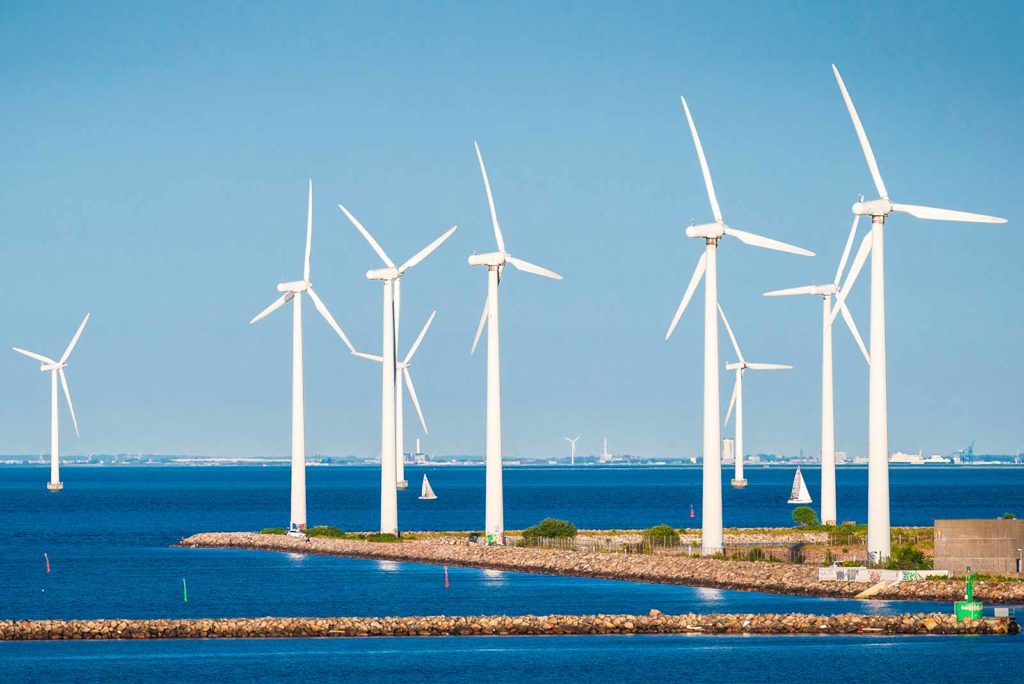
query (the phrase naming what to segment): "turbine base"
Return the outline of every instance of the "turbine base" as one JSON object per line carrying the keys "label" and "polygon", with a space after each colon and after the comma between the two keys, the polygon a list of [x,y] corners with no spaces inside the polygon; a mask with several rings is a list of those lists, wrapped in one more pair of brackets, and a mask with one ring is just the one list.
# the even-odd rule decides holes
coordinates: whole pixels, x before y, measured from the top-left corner
{"label": "turbine base", "polygon": [[61,491],[64,486],[62,482],[47,482],[47,489],[52,492]]}
{"label": "turbine base", "polygon": [[731,486],[734,488],[741,489],[746,487],[749,482],[745,479],[731,479]]}

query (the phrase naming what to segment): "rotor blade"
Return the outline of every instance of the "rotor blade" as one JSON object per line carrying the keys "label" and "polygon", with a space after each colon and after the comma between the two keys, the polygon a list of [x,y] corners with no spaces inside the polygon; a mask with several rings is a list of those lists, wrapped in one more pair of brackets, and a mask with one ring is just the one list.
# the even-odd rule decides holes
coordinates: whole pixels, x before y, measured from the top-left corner
{"label": "rotor blade", "polygon": [[739,361],[742,363],[746,363],[744,358],[741,352],[736,339],[729,323],[720,304],[718,304],[718,309],[722,320],[724,324]]}
{"label": "rotor blade", "polygon": [[406,385],[409,391],[409,395],[417,412],[421,425],[425,434],[429,434],[423,413],[417,397],[413,383],[412,384],[411,374],[408,367],[404,367],[402,370]]}
{"label": "rotor blade", "polygon": [[343,205],[339,204],[341,211],[346,215],[356,228],[363,236],[388,267],[394,268],[395,264],[391,260],[382,248],[367,230]]}
{"label": "rotor blade", "polygon": [[310,260],[311,250],[312,228],[312,182],[310,177],[309,182],[307,221],[307,228],[305,252],[304,263],[303,279],[308,282],[310,278]]}
{"label": "rotor blade", "polygon": [[711,208],[716,221],[721,223],[723,219],[712,181],[710,172],[706,158],[692,116],[685,98],[681,97],[682,105],[687,118],[699,160]]}
{"label": "rotor blade", "polygon": [[83,320],[62,356],[60,360],[61,363],[67,361],[72,351],[76,345],[89,319],[90,315],[88,312]]}
{"label": "rotor blade", "polygon": [[476,332],[471,349],[471,355],[475,354],[476,349],[483,330],[488,317],[488,300],[485,298],[485,302],[480,320]]}
{"label": "rotor blade", "polygon": [[892,205],[894,211],[906,213],[918,218],[923,219],[979,223],[1006,223],[1007,219],[992,216],[959,211],[908,204],[897,204]]}
{"label": "rotor blade", "polygon": [[724,225],[724,230],[725,234],[730,235],[749,245],[790,253],[807,256],[814,256],[814,252],[776,240],[730,227]]}
{"label": "rotor blade", "polygon": [[665,336],[665,340],[669,339],[677,325],[682,315],[693,295],[706,269],[706,252],[702,252],[687,288],[672,320]]}
{"label": "rotor blade", "polygon": [[846,323],[865,359],[870,367],[870,356],[853,318],[851,313],[844,302],[839,302],[838,305],[840,307],[843,318]]}
{"label": "rotor blade", "polygon": [[418,349],[437,312],[435,309],[431,314],[417,337],[404,360],[404,363],[408,364],[411,360]]}
{"label": "rotor blade", "polygon": [[496,210],[488,177],[482,157],[479,146],[475,140],[474,145],[478,159],[484,183],[490,211],[496,241],[499,251],[504,252],[505,246],[503,238],[496,213]]}
{"label": "rotor blade", "polygon": [[356,351],[351,351],[355,356],[374,361],[379,362],[383,362],[383,357],[379,355],[370,354],[362,352]]}
{"label": "rotor blade", "polygon": [[728,425],[737,397],[738,389],[741,380],[739,371],[737,371],[733,389],[726,416],[722,426]]}
{"label": "rotor blade", "polygon": [[286,292],[272,303],[272,304],[255,316],[250,322],[251,325],[264,318],[282,306],[294,297],[294,292]]}
{"label": "rotor blade", "polygon": [[833,64],[833,71],[854,126],[877,190],[881,198],[888,198],[888,194],[881,176],[871,147],[860,119],[837,67]]}
{"label": "rotor blade", "polygon": [[420,262],[433,251],[450,237],[458,227],[453,225],[439,237],[403,264],[398,268],[399,272],[403,273]]}
{"label": "rotor blade", "polygon": [[33,352],[17,347],[12,347],[13,350],[28,357],[45,364],[56,364],[57,362],[49,358]]}
{"label": "rotor blade", "polygon": [[323,302],[311,287],[308,287],[307,292],[312,300],[316,309],[341,339],[349,350],[354,352],[355,350],[349,339],[345,334],[333,317]]}
{"label": "rotor blade", "polygon": [[843,253],[836,272],[834,280],[834,285],[838,287],[842,273],[847,263],[850,252],[853,244],[860,219],[860,215],[855,214],[847,240],[845,244]]}
{"label": "rotor blade", "polygon": [[64,370],[61,367],[58,372],[63,390],[71,416],[76,435],[80,436],[75,413],[72,402],[71,397]]}
{"label": "rotor blade", "polygon": [[872,244],[872,233],[868,232],[863,238],[853,262],[843,285],[839,290],[836,297],[836,305],[833,309],[829,321],[829,326],[833,323],[844,303],[871,250]]}
{"label": "rotor blade", "polygon": [[792,369],[794,366],[782,364],[762,363],[746,363],[746,367],[753,370],[779,370]]}
{"label": "rotor blade", "polygon": [[519,270],[548,278],[558,280],[563,280],[562,276],[554,272],[521,259],[506,255],[506,261]]}
{"label": "rotor blade", "polygon": [[818,287],[814,285],[810,285],[808,286],[803,286],[777,290],[770,291],[763,293],[763,296],[771,297],[778,296],[803,295],[811,295],[818,294]]}

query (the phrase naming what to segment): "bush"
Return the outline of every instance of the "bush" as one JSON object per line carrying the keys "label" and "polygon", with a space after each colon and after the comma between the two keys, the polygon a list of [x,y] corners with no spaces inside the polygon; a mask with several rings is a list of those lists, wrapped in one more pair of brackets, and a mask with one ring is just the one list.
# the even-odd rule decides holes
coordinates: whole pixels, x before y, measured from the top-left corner
{"label": "bush", "polygon": [[1017,519],[1017,515],[1013,513],[1007,512],[1003,514],[1002,518],[1005,519]]}
{"label": "bush", "polygon": [[278,527],[267,527],[269,528],[264,528],[259,531],[260,534],[277,535],[283,535],[287,532],[284,528]]}
{"label": "bush", "polygon": [[307,536],[314,537],[345,538],[347,535],[336,527],[324,525],[320,525],[307,529],[306,532]]}
{"label": "bush", "polygon": [[660,524],[651,527],[643,531],[642,534],[644,541],[652,545],[667,546],[678,546],[680,543],[680,538],[678,532],[673,528],[666,524]]}
{"label": "bush", "polygon": [[801,506],[793,510],[792,517],[797,526],[804,528],[815,528],[821,526],[816,512],[812,508],[805,506]]}
{"label": "bush", "polygon": [[576,526],[569,522],[564,520],[549,518],[545,518],[538,524],[523,530],[523,537],[526,539],[534,539],[539,537],[550,538],[575,538],[577,534],[577,530]]}
{"label": "bush", "polygon": [[390,543],[398,543],[402,540],[397,536],[390,533],[372,533],[374,534],[362,535],[359,537],[369,542]]}
{"label": "bush", "polygon": [[923,552],[912,545],[895,546],[891,555],[885,565],[886,569],[912,570],[919,569],[930,569],[931,565]]}

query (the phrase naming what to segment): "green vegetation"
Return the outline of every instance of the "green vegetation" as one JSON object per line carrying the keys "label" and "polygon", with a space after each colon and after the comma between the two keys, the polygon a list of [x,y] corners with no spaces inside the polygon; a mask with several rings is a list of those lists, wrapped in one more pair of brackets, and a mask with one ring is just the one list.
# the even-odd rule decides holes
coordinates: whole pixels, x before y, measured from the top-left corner
{"label": "green vegetation", "polygon": [[811,507],[805,506],[800,506],[793,511],[792,516],[793,520],[799,527],[812,529],[820,527],[820,522],[816,513]]}
{"label": "green vegetation", "polygon": [[985,573],[973,573],[976,581],[1000,583],[1015,582],[1024,582],[1024,578],[989,574]]}
{"label": "green vegetation", "polygon": [[400,543],[402,540],[396,535],[389,533],[372,533],[374,534],[360,535],[355,535],[355,537],[369,542],[388,543]]}
{"label": "green vegetation", "polygon": [[651,545],[666,546],[678,546],[680,543],[680,537],[677,531],[667,524],[660,524],[651,527],[643,531],[642,534],[644,541]]}
{"label": "green vegetation", "polygon": [[1018,516],[1013,513],[1007,512],[1003,514],[1002,518],[1005,519],[1017,519]]}
{"label": "green vegetation", "polygon": [[538,538],[575,538],[577,534],[577,527],[568,521],[551,518],[545,518],[539,523],[526,529],[522,532],[524,539],[530,540]]}
{"label": "green vegetation", "polygon": [[891,556],[885,564],[885,569],[913,570],[924,569],[931,569],[932,564],[922,551],[909,544],[905,545],[893,547]]}
{"label": "green vegetation", "polygon": [[348,535],[337,528],[337,527],[325,525],[320,525],[307,529],[306,532],[307,536],[314,537],[342,538],[346,538]]}
{"label": "green vegetation", "polygon": [[269,528],[264,528],[259,531],[260,534],[277,535],[283,535],[287,532],[284,528],[278,527],[267,527]]}

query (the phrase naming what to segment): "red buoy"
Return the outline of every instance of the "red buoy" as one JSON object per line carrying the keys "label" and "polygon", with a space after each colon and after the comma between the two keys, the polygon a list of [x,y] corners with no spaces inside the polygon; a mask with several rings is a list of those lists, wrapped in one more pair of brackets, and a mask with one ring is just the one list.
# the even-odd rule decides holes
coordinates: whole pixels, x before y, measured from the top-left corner
{"label": "red buoy", "polygon": [[44,552],[44,557],[46,565],[46,570],[47,574],[49,574],[51,570],[50,564],[47,553]]}
{"label": "red buoy", "polygon": [[691,504],[689,517],[692,519],[696,517],[694,508],[693,504]]}
{"label": "red buoy", "polygon": [[449,582],[448,567],[444,565],[444,585],[447,590],[449,587]]}

